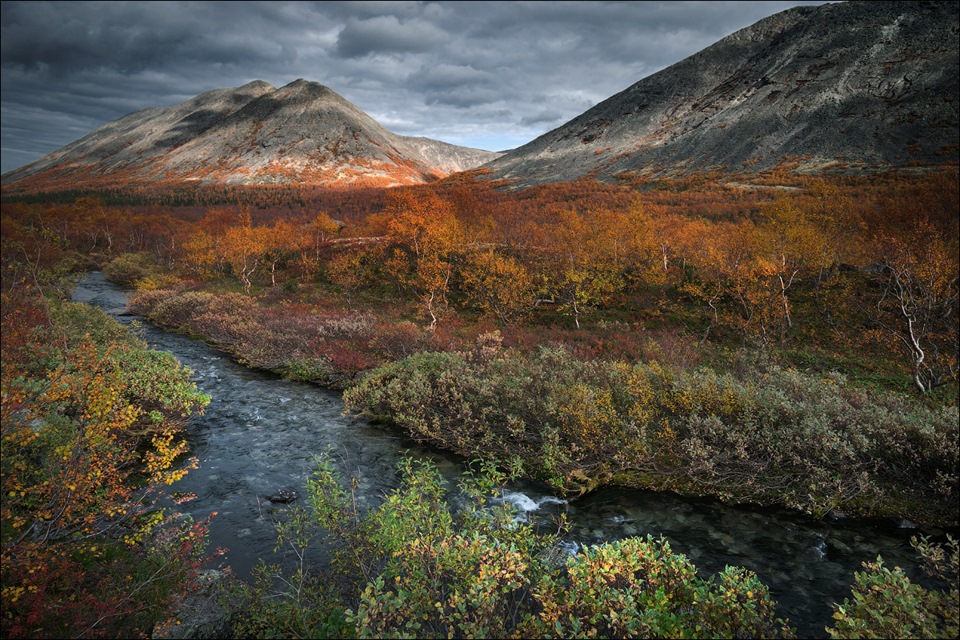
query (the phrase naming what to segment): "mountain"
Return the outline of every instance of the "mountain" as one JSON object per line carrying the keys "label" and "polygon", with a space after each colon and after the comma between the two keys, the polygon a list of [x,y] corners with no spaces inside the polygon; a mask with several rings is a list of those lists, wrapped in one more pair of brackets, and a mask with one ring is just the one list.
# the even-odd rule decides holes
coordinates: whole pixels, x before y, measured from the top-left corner
{"label": "mountain", "polygon": [[681,174],[707,169],[766,169],[787,161],[800,171],[900,166],[915,163],[940,163],[958,160],[958,84],[958,2],[851,2],[791,8],[726,37],[698,53],[640,81],[565,124],[485,165],[494,178],[510,179],[521,185],[573,180],[585,176],[608,180],[626,171],[650,175]]}
{"label": "mountain", "polygon": [[238,88],[209,91],[176,106],[138,111],[101,126],[88,135],[28,165],[3,175],[3,185],[17,182],[16,189],[42,190],[99,187],[135,182],[148,183],[193,181],[244,184],[301,183],[334,185],[387,185],[419,183],[476,167],[500,154],[452,145],[425,138],[396,136],[354,105],[324,85],[300,79],[279,89],[259,80]]}

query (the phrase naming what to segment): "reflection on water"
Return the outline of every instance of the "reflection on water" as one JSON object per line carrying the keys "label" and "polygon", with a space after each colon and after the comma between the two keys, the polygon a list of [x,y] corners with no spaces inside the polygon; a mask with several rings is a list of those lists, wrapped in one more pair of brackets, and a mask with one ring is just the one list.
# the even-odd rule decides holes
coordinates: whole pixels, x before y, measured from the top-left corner
{"label": "reflection on water", "polygon": [[[214,398],[204,414],[191,422],[189,436],[200,466],[175,485],[176,492],[193,493],[198,497],[177,507],[200,520],[216,510],[210,531],[211,545],[227,548],[226,560],[239,575],[247,575],[259,558],[272,559],[276,539],[272,521],[276,507],[264,498],[283,488],[293,488],[303,496],[307,480],[315,469],[314,454],[331,449],[343,474],[361,479],[357,494],[362,502],[376,503],[397,484],[396,463],[405,452],[431,459],[447,479],[454,483],[462,467],[459,458],[423,448],[394,433],[341,415],[343,405],[338,393],[244,368],[200,342],[144,324],[143,337],[155,348],[171,352],[192,371],[200,389]],[[830,603],[848,598],[854,572],[881,554],[887,566],[901,566],[918,579],[916,557],[908,542],[913,530],[899,529],[889,522],[816,521],[785,511],[727,506],[713,500],[684,498],[670,494],[607,488],[569,502],[551,495],[544,485],[523,482],[511,487],[503,498],[516,506],[519,518],[549,526],[563,513],[571,524],[566,547],[574,553],[584,546],[636,535],[665,536],[675,551],[686,554],[703,574],[715,573],[728,565],[744,566],[756,572],[779,604],[779,615],[789,618],[801,637],[822,636],[831,619]],[[126,306],[126,292],[93,273],[76,287],[74,300],[94,304],[117,316]]]}

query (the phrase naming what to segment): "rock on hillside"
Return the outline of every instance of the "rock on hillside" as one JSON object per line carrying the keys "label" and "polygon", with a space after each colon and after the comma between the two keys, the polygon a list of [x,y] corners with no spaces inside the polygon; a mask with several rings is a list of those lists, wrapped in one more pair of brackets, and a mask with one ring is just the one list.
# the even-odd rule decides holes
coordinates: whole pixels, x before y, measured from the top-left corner
{"label": "rock on hillside", "polygon": [[33,163],[3,176],[3,185],[16,183],[15,189],[43,190],[101,186],[135,181],[148,183],[194,181],[242,184],[305,183],[337,186],[351,184],[374,185],[414,184],[474,168],[500,154],[448,144],[434,140],[395,135],[331,89],[314,82],[299,80],[279,89],[259,80],[240,87],[207,92],[176,106],[139,111],[120,118]]}
{"label": "rock on hillside", "polygon": [[867,168],[958,160],[958,2],[855,2],[799,7],[782,12],[735,33],[696,54],[642,80],[562,126],[488,164],[494,176],[528,184],[571,180],[586,176],[608,179],[621,173],[680,174],[711,168],[735,171],[770,168],[788,159],[800,159],[799,170],[820,170],[839,163]]}

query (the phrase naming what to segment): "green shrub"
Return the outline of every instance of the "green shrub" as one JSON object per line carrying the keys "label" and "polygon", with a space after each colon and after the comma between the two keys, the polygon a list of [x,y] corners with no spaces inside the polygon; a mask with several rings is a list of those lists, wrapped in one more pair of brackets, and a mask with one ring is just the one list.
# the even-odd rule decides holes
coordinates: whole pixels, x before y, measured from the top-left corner
{"label": "green shrub", "polygon": [[[257,587],[242,589],[234,631],[272,636],[413,637],[690,637],[737,636],[792,637],[792,630],[774,616],[774,607],[767,590],[750,571],[730,568],[713,578],[702,580],[686,558],[673,553],[666,541],[639,538],[593,547],[572,558],[560,550],[558,534],[539,534],[532,525],[517,522],[499,487],[511,476],[488,463],[465,475],[458,488],[458,507],[450,504],[438,470],[427,462],[405,459],[400,463],[401,485],[378,506],[363,513],[353,496],[354,483],[343,484],[327,455],[322,457],[309,487],[312,515],[297,512],[280,530],[280,542],[294,552],[286,572],[272,571],[286,587],[269,591],[266,568],[259,573]],[[334,573],[310,578],[303,571],[305,552],[318,531],[312,527],[318,524],[332,546]],[[340,596],[330,596],[332,583],[343,586]]]}
{"label": "green shrub", "polygon": [[347,409],[392,422],[420,441],[465,455],[505,459],[520,457],[528,474],[566,492],[584,491],[611,482],[656,489],[712,494],[728,500],[782,505],[820,516],[832,509],[867,515],[898,515],[949,525],[956,525],[958,492],[958,416],[956,407],[928,408],[896,394],[870,394],[839,376],[813,376],[771,366],[747,380],[710,370],[676,371],[651,362],[634,364],[580,360],[561,347],[543,347],[529,355],[485,345],[467,353],[418,353],[377,369],[343,395]]}
{"label": "green shrub", "polygon": [[674,554],[666,540],[632,538],[589,548],[581,556],[569,559],[565,572],[546,576],[537,591],[540,613],[529,619],[524,630],[525,636],[652,638],[678,637],[792,637],[793,632],[784,621],[775,618],[775,606],[767,589],[753,573],[741,568],[729,567],[719,574],[705,580],[698,577],[694,566],[682,555]]}
{"label": "green shrub", "polygon": [[159,268],[154,257],[148,253],[124,253],[115,258],[102,269],[106,279],[121,285],[133,285],[135,282],[155,276]]}
{"label": "green shrub", "polygon": [[347,612],[336,588],[323,573],[308,574],[300,568],[290,569],[278,564],[259,563],[254,569],[252,582],[233,581],[225,588],[223,603],[234,612],[231,618],[231,628],[234,637],[253,638],[354,638],[353,627],[346,619]]}
{"label": "green shrub", "polygon": [[957,588],[958,542],[948,537],[947,551],[940,545],[930,544],[927,539],[913,539],[913,544],[925,561],[925,570],[932,576],[946,581],[948,591],[929,590],[911,581],[898,566],[888,570],[879,556],[875,563],[864,563],[865,571],[856,573],[853,589],[853,600],[845,599],[843,605],[834,605],[835,627],[826,629],[832,638],[956,638],[960,629],[960,593]]}

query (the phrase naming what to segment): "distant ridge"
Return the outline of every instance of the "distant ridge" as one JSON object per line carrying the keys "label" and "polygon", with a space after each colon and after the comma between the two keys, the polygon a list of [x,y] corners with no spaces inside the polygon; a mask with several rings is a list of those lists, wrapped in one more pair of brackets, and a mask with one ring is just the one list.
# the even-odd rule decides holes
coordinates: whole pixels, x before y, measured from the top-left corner
{"label": "distant ridge", "polygon": [[385,186],[420,183],[476,167],[500,154],[448,144],[425,138],[399,136],[389,131],[351,103],[324,85],[300,79],[279,89],[259,80],[238,88],[209,91],[175,106],[142,110],[107,123],[82,138],[26,166],[3,175],[2,183],[24,191],[107,187],[117,185],[195,182],[204,183],[253,184],[303,183],[336,186]]}
{"label": "distant ridge", "polygon": [[585,176],[607,179],[626,173],[673,175],[712,169],[731,171],[767,169],[787,161],[803,172],[836,168],[884,168],[920,163],[956,162],[958,158],[958,107],[960,19],[957,2],[909,2],[850,2],[793,8],[764,19],[637,83],[554,130],[486,165],[494,178],[510,179],[521,185],[574,180]]}

